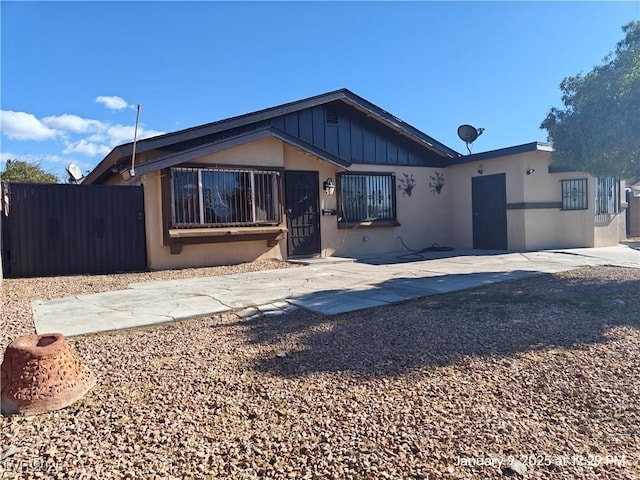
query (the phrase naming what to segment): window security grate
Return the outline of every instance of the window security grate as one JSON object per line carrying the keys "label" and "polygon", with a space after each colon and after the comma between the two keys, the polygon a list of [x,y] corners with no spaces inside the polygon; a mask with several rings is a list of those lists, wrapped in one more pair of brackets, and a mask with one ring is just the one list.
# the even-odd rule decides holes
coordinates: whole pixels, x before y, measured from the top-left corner
{"label": "window security grate", "polygon": [[620,212],[620,200],[619,179],[612,177],[599,177],[595,179],[595,189],[596,215],[605,214],[615,214]]}
{"label": "window security grate", "polygon": [[395,214],[394,177],[389,174],[368,175],[362,174],[342,174],[340,178],[340,202],[343,222],[361,221],[394,220]]}
{"label": "window security grate", "polygon": [[279,173],[275,171],[259,171],[231,169],[172,168],[172,218],[174,226],[183,228],[207,226],[213,227],[222,226],[243,226],[259,224],[277,224],[281,221]]}
{"label": "window security grate", "polygon": [[562,210],[582,210],[588,208],[587,197],[587,178],[579,179],[561,180],[562,196]]}

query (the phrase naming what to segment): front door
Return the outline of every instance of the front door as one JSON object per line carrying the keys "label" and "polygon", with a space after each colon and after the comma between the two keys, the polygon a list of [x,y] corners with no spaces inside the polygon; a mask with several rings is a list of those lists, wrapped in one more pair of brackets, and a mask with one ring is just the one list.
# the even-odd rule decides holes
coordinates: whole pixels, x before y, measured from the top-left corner
{"label": "front door", "polygon": [[482,176],[472,178],[472,201],[473,223],[473,249],[506,250],[507,244],[506,186],[506,174],[501,174]]}
{"label": "front door", "polygon": [[319,189],[319,177],[318,172],[298,171],[285,171],[285,185],[288,239],[287,243],[289,256],[312,255],[320,253]]}

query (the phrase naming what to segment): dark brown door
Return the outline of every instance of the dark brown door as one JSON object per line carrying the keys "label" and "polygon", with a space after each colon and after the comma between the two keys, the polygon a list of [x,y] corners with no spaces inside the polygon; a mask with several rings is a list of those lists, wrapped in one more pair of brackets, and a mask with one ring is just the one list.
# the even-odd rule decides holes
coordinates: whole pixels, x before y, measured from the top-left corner
{"label": "dark brown door", "polygon": [[507,244],[506,186],[506,178],[505,173],[472,178],[472,201],[473,223],[473,249],[506,250]]}
{"label": "dark brown door", "polygon": [[319,191],[319,179],[318,172],[296,171],[285,171],[285,185],[288,239],[287,243],[289,256],[312,255],[320,252]]}

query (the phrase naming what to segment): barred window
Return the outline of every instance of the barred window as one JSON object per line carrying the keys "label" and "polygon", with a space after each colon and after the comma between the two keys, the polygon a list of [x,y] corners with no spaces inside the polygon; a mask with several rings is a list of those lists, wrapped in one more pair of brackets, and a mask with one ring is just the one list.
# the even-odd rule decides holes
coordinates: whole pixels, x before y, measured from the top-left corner
{"label": "barred window", "polygon": [[595,180],[595,201],[596,209],[595,214],[615,214],[620,212],[620,198],[619,179],[614,177],[597,177]]}
{"label": "barred window", "polygon": [[580,210],[588,208],[587,191],[587,178],[579,179],[561,180],[562,196],[562,210]]}
{"label": "barred window", "polygon": [[236,169],[172,168],[172,214],[173,226],[186,228],[208,226],[212,227],[223,226],[247,226],[261,224],[277,224],[281,222],[280,209],[280,172]]}
{"label": "barred window", "polygon": [[364,174],[346,173],[338,175],[339,185],[339,203],[341,215],[341,221],[346,222],[388,220],[395,220],[396,216],[395,195],[395,177],[391,174]]}

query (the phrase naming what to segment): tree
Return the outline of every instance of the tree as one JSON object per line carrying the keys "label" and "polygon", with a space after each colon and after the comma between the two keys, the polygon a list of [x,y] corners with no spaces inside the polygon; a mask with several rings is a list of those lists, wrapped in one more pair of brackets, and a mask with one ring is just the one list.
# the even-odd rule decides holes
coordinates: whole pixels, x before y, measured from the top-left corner
{"label": "tree", "polygon": [[640,178],[640,21],[635,21],[623,26],[624,39],[618,43],[615,51],[604,58],[603,63],[585,75],[580,74],[565,78],[560,85],[564,109],[552,108],[540,128],[548,130],[548,137],[554,148],[552,159],[553,163],[587,172],[597,176],[616,176],[629,179]]}
{"label": "tree", "polygon": [[51,173],[43,171],[38,163],[30,163],[25,161],[15,160],[6,160],[6,169],[0,175],[0,180],[3,182],[41,183],[58,183],[59,181],[58,177]]}

